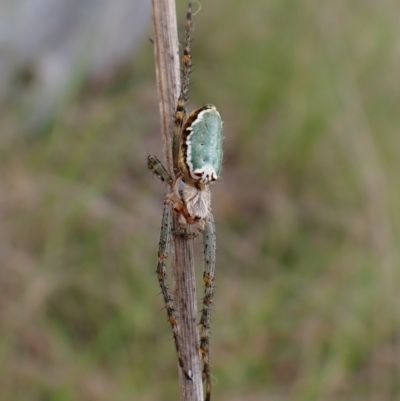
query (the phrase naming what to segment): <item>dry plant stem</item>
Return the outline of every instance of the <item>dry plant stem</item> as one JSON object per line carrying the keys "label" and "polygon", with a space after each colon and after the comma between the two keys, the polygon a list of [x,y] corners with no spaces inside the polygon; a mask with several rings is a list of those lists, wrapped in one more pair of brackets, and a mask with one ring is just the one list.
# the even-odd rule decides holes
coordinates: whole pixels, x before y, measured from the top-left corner
{"label": "dry plant stem", "polygon": [[172,178],[173,176],[172,145],[172,126],[174,112],[180,88],[180,75],[179,52],[175,5],[175,0],[152,0],[153,21],[154,33],[154,46],[157,86],[158,90],[162,133],[164,149],[165,165]]}
{"label": "dry plant stem", "polygon": [[[174,303],[179,319],[179,326],[181,353],[186,369],[191,371],[192,380],[187,379],[179,367],[180,395],[180,401],[203,401],[202,379],[200,367],[200,356],[198,350],[197,317],[197,300],[196,296],[194,262],[192,240],[179,235],[172,235],[172,274],[174,289]],[[160,102],[160,110],[165,161],[168,172],[173,176],[172,148],[173,116],[180,87],[179,51],[176,18],[175,0],[152,0],[154,35],[154,49],[155,53],[157,85]],[[173,231],[176,232],[179,225],[177,217],[173,217]]]}

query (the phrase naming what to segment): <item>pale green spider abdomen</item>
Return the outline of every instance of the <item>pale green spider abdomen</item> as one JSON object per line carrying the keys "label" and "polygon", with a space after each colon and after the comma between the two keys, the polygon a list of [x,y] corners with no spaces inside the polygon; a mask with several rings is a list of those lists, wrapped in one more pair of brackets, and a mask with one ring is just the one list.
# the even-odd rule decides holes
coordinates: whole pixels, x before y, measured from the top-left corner
{"label": "pale green spider abdomen", "polygon": [[223,153],[222,146],[223,138],[222,121],[219,113],[215,106],[209,104],[195,110],[190,114],[185,123],[182,132],[179,162],[181,170],[185,176],[194,182],[206,185],[211,183],[219,178],[222,165]]}

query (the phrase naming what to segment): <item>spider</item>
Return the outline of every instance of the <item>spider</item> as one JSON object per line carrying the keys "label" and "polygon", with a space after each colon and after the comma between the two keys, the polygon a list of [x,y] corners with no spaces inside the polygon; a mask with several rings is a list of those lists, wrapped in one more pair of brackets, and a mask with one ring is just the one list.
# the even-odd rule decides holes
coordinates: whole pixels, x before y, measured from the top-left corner
{"label": "spider", "polygon": [[[171,325],[174,339],[178,362],[186,378],[192,381],[191,372],[185,365],[181,355],[178,328],[179,317],[174,307],[174,303],[167,283],[166,266],[171,235],[184,235],[191,239],[202,231],[204,247],[204,293],[200,324],[200,340],[199,349],[202,359],[203,366],[202,375],[206,385],[206,392],[205,401],[211,401],[211,385],[209,347],[210,319],[211,307],[213,302],[214,286],[216,236],[213,216],[211,212],[211,195],[209,185],[219,179],[221,170],[223,153],[222,148],[222,121],[219,113],[215,106],[208,104],[193,111],[187,116],[186,105],[188,99],[189,77],[191,70],[191,57],[190,48],[192,24],[192,8],[189,2],[186,16],[184,49],[182,59],[181,88],[174,116],[173,150],[173,178],[167,171],[159,160],[154,156],[148,156],[148,167],[159,179],[168,184],[169,192],[166,196],[164,205],[158,253],[157,275],[169,321]],[[172,212],[177,214],[180,226],[177,232],[172,233]],[[187,233],[186,228],[196,225],[198,229],[196,233]]]}

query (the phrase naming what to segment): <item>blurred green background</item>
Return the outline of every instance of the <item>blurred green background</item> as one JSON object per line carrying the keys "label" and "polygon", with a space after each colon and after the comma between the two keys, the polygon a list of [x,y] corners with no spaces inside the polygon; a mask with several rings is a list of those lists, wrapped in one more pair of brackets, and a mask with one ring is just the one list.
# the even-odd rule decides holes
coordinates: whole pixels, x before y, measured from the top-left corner
{"label": "blurred green background", "polygon": [[[190,96],[190,109],[209,102],[217,105],[224,120],[225,150],[222,182],[213,186],[213,207],[217,230],[217,282],[212,335],[213,398],[217,401],[400,400],[400,319],[399,302],[400,166],[400,52],[399,3],[394,1],[231,0],[205,1],[194,19],[195,27],[192,51],[194,66]],[[179,399],[175,352],[155,274],[157,248],[164,188],[146,169],[146,154],[162,152],[152,44],[144,37],[142,46],[131,62],[105,82],[81,85],[57,111],[51,124],[37,134],[22,129],[25,113],[15,100],[1,107],[0,174],[0,400],[11,401],[166,401]],[[177,4],[180,33],[184,23],[186,1]],[[201,245],[196,245],[198,279],[201,286]],[[152,36],[150,22],[147,35]]]}

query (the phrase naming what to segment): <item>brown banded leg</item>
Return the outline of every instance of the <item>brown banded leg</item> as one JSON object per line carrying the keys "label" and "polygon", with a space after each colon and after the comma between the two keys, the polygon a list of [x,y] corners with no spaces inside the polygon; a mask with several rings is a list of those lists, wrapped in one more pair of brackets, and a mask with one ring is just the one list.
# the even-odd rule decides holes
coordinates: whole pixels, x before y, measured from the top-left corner
{"label": "brown banded leg", "polygon": [[203,233],[204,251],[204,269],[203,278],[205,286],[204,291],[203,306],[200,321],[200,351],[203,363],[203,381],[205,382],[206,390],[205,401],[211,401],[211,384],[210,361],[210,336],[211,314],[211,309],[213,302],[215,276],[216,250],[216,237],[214,221],[212,214],[210,213],[206,222]]}
{"label": "brown banded leg", "polygon": [[148,155],[147,160],[148,164],[147,165],[149,170],[153,172],[161,181],[165,182],[171,186],[173,181],[172,178],[167,171],[161,162],[157,157],[152,155]]}
{"label": "brown banded leg", "polygon": [[179,365],[187,379],[192,380],[191,370],[187,369],[182,358],[179,335],[178,322],[178,317],[176,312],[168,285],[166,270],[166,262],[169,252],[171,225],[171,207],[165,204],[163,212],[161,230],[158,253],[158,262],[156,271],[168,318],[168,320],[171,326],[178,360]]}
{"label": "brown banded leg", "polygon": [[186,118],[186,104],[188,100],[188,94],[190,81],[191,63],[191,54],[190,49],[192,25],[192,7],[191,2],[189,2],[186,16],[185,31],[185,40],[182,58],[181,82],[181,86],[174,117],[173,151],[173,162],[175,175],[178,175],[179,171],[179,152],[182,127]]}

